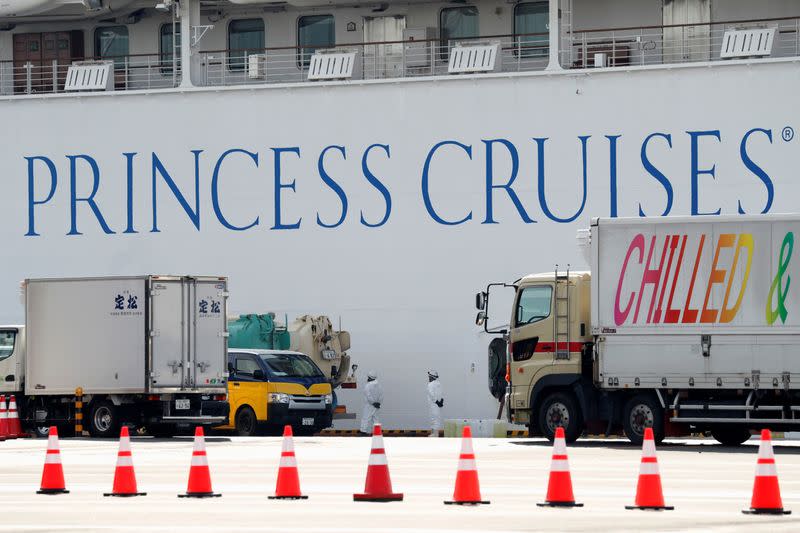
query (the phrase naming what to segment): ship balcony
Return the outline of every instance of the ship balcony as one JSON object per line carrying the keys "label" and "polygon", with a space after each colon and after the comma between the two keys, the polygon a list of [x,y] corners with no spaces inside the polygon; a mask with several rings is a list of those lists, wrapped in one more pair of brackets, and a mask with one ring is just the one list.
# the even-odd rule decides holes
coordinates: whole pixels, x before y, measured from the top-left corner
{"label": "ship balcony", "polygon": [[[631,69],[697,63],[710,64],[737,61],[755,62],[800,57],[800,17],[780,17],[692,24],[629,27],[572,29],[562,22],[557,40],[551,41],[548,33],[487,35],[450,40],[429,37],[402,41],[358,42],[314,49],[291,46],[233,50],[228,49],[194,51],[192,57],[192,85],[201,87],[385,80],[425,77],[456,78],[466,75],[474,76],[561,70]],[[0,61],[0,96],[80,92],[149,90],[178,87],[182,81],[181,60],[162,53],[38,62]],[[97,65],[105,65],[109,75],[104,85],[75,85],[74,77]],[[558,43],[558,65],[552,65],[549,50],[550,42]]]}

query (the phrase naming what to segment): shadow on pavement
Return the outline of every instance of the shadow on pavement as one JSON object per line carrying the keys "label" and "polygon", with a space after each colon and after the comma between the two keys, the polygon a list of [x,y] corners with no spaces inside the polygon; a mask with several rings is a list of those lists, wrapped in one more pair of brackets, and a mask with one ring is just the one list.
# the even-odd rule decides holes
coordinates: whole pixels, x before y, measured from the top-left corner
{"label": "shadow on pavement", "polygon": [[[740,446],[725,446],[711,439],[707,440],[694,440],[679,442],[667,440],[658,445],[658,450],[697,453],[725,453],[758,454],[758,439],[752,439],[747,443]],[[624,440],[579,440],[568,445],[569,448],[635,450],[639,450],[641,447]],[[779,441],[773,441],[773,448],[776,455],[800,453],[800,444],[783,444]],[[552,443],[544,439],[538,438],[525,440],[511,440],[512,444],[523,446],[528,446],[548,448],[552,447]]]}

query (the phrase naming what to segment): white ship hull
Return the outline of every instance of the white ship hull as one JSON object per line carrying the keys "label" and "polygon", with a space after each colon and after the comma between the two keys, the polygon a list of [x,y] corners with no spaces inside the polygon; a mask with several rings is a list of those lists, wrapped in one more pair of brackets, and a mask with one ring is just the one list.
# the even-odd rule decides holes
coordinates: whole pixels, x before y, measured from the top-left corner
{"label": "white ship hull", "polygon": [[[230,277],[230,312],[325,313],[340,318],[353,337],[352,356],[362,370],[377,369],[386,391],[382,420],[389,427],[418,428],[427,425],[426,370],[437,369],[445,387],[445,418],[494,417],[498,406],[486,387],[486,338],[474,325],[473,294],[489,281],[513,280],[529,272],[551,270],[555,264],[588,267],[575,244],[575,232],[595,216],[724,214],[798,211],[800,152],[794,130],[800,126],[800,108],[792,104],[800,91],[800,68],[795,60],[767,60],[758,64],[698,65],[580,73],[499,75],[491,79],[405,80],[395,83],[337,84],[295,87],[229,88],[2,100],[0,241],[4,251],[0,275],[0,323],[22,322],[18,282],[26,277],[128,275],[152,271],[222,273]],[[504,188],[493,188],[490,215],[487,211],[487,167],[496,186],[508,183],[515,161],[519,164],[513,187],[519,207]],[[339,401],[360,410],[360,392],[342,392]],[[183,207],[163,176],[162,165],[186,200]],[[52,182],[48,161],[56,172],[53,196],[48,200]],[[544,188],[538,152],[544,151]],[[71,191],[71,155],[74,168],[75,193]],[[276,187],[277,160],[283,187]]]}

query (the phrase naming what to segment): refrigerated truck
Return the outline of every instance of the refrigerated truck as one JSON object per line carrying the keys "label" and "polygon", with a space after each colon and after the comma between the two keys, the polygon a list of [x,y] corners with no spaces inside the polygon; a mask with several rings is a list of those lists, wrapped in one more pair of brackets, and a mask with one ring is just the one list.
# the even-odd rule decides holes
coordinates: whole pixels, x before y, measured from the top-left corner
{"label": "refrigerated truck", "polygon": [[[489,332],[502,335],[490,343],[490,387],[498,399],[504,399],[511,419],[552,440],[556,426],[563,426],[569,440],[574,440],[587,428],[598,433],[622,428],[631,441],[641,442],[645,427],[652,427],[657,438],[707,430],[723,444],[734,445],[744,442],[755,429],[800,430],[800,259],[793,259],[794,238],[800,235],[800,215],[733,216],[593,219],[590,229],[578,233],[590,265],[590,272],[570,272],[563,267],[546,273],[528,275],[512,283],[493,283],[476,296],[477,323]],[[490,324],[490,293],[510,288],[514,291],[511,321],[497,328]]]}
{"label": "refrigerated truck", "polygon": [[74,428],[76,420],[76,389],[82,392],[84,426],[93,437],[115,437],[121,424],[143,427],[157,435],[172,434],[178,426],[215,425],[226,422],[229,408],[226,399],[227,375],[227,331],[226,326],[227,278],[221,277],[147,275],[147,276],[25,280],[21,287],[25,310],[25,326],[0,326],[0,393],[16,395],[21,423],[30,430],[43,434],[48,426],[54,425],[67,432]]}

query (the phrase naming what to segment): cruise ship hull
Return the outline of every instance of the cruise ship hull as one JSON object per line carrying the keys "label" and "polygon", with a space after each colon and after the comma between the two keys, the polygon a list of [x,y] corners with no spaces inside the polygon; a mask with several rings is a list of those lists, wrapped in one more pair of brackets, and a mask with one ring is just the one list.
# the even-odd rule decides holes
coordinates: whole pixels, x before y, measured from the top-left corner
{"label": "cruise ship hull", "polygon": [[[498,406],[487,390],[487,336],[474,326],[473,294],[491,281],[512,280],[531,272],[588,267],[574,240],[577,229],[588,227],[590,217],[797,212],[800,110],[792,104],[800,91],[800,68],[796,60],[765,60],[757,65],[739,62],[582,71],[408,79],[395,82],[327,83],[269,87],[235,87],[0,99],[0,115],[4,123],[0,162],[3,179],[0,237],[4,251],[0,277],[0,323],[17,323],[23,319],[18,282],[26,277],[128,275],[154,271],[223,273],[230,277],[231,312],[323,313],[339,318],[354,340],[351,355],[361,370],[376,369],[386,391],[382,420],[387,427],[418,428],[427,425],[426,370],[437,369],[444,385],[446,418],[492,418]],[[360,410],[360,391],[342,391],[340,402]]]}

